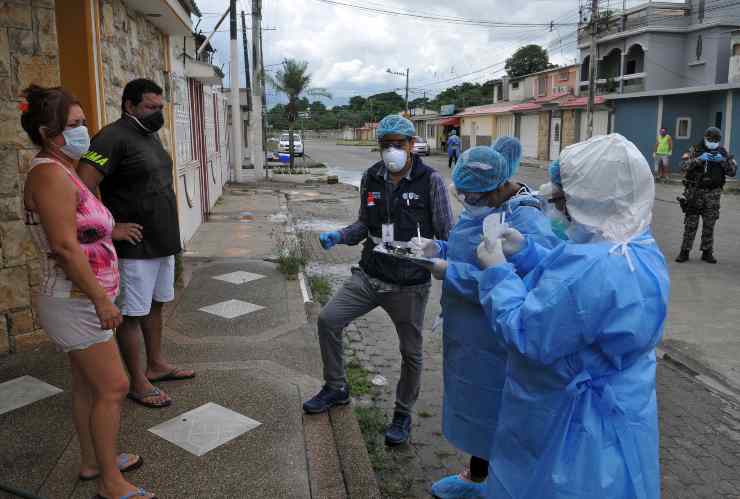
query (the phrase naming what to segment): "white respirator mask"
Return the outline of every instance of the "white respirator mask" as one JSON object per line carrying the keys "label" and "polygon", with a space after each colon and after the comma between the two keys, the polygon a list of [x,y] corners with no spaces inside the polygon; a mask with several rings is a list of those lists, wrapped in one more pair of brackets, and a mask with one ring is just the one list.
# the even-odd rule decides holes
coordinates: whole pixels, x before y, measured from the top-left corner
{"label": "white respirator mask", "polygon": [[406,165],[407,159],[407,152],[403,149],[399,149],[394,147],[390,147],[382,150],[381,155],[383,161],[387,169],[392,173],[397,173],[403,170]]}

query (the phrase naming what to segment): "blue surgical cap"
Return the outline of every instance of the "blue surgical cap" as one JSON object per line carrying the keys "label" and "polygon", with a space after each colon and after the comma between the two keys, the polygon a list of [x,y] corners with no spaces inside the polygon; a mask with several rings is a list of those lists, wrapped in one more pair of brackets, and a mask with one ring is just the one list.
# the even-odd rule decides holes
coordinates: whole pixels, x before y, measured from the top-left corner
{"label": "blue surgical cap", "polygon": [[503,156],[492,148],[487,146],[478,146],[465,151],[458,160],[452,175],[453,182],[457,190],[461,192],[488,192],[496,190],[499,186],[512,177],[517,168]]}
{"label": "blue surgical cap", "polygon": [[522,156],[522,146],[519,140],[513,137],[507,136],[502,136],[497,139],[492,148],[505,157],[507,161],[514,165],[512,176],[515,174],[518,169]]}
{"label": "blue surgical cap", "polygon": [[560,160],[554,160],[549,166],[548,170],[549,174],[550,182],[554,185],[559,186],[562,190],[562,184],[560,166]]}
{"label": "blue surgical cap", "polygon": [[376,134],[378,139],[382,139],[385,135],[389,135],[393,134],[402,135],[410,138],[416,135],[416,129],[411,121],[399,115],[392,114],[385,117],[379,123]]}

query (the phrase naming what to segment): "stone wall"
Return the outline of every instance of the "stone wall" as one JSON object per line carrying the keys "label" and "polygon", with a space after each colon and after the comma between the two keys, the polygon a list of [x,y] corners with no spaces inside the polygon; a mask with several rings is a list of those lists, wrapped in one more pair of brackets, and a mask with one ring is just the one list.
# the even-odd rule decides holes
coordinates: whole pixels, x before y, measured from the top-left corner
{"label": "stone wall", "polygon": [[40,282],[40,269],[34,248],[22,219],[22,190],[30,160],[37,152],[20,126],[19,96],[22,90],[32,82],[46,87],[59,85],[59,69],[54,11],[54,0],[0,0],[0,120],[2,124],[0,128],[0,354],[29,349],[47,338],[40,330],[31,307],[31,291]]}
{"label": "stone wall", "polygon": [[[121,117],[121,98],[125,85],[130,81],[137,78],[149,78],[164,88],[166,101],[171,101],[168,81],[166,77],[167,45],[166,36],[152,24],[141,14],[131,9],[120,0],[99,0],[101,20],[101,52],[103,67],[104,94],[105,98],[104,123],[110,123]],[[166,125],[158,135],[174,158],[170,131]],[[170,113],[170,107],[166,106],[165,112]],[[166,123],[173,122],[167,118]]]}

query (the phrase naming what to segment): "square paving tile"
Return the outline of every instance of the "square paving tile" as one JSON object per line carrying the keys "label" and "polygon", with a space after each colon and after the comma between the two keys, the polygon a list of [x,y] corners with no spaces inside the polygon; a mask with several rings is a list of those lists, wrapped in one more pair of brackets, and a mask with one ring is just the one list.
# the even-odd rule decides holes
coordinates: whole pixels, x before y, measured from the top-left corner
{"label": "square paving tile", "polygon": [[0,383],[0,415],[62,392],[63,390],[46,383],[31,376],[26,375],[6,382]]}
{"label": "square paving tile", "polygon": [[200,308],[199,310],[227,319],[232,319],[238,317],[263,309],[264,307],[240,300],[232,299],[226,301]]}
{"label": "square paving tile", "polygon": [[261,425],[261,423],[214,403],[207,403],[199,407],[158,425],[150,429],[149,431],[197,456],[201,456],[218,447]]}
{"label": "square paving tile", "polygon": [[248,272],[244,271],[237,271],[213,277],[215,279],[231,283],[236,285],[240,285],[244,284],[260,279],[264,278],[265,276],[258,274]]}

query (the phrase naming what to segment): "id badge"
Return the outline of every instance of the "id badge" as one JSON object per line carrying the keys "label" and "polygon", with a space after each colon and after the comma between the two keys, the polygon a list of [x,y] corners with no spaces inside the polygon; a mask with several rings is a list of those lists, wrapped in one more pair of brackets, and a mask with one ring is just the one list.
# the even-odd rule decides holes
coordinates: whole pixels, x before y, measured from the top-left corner
{"label": "id badge", "polygon": [[394,243],[394,224],[382,224],[382,239],[383,243]]}

